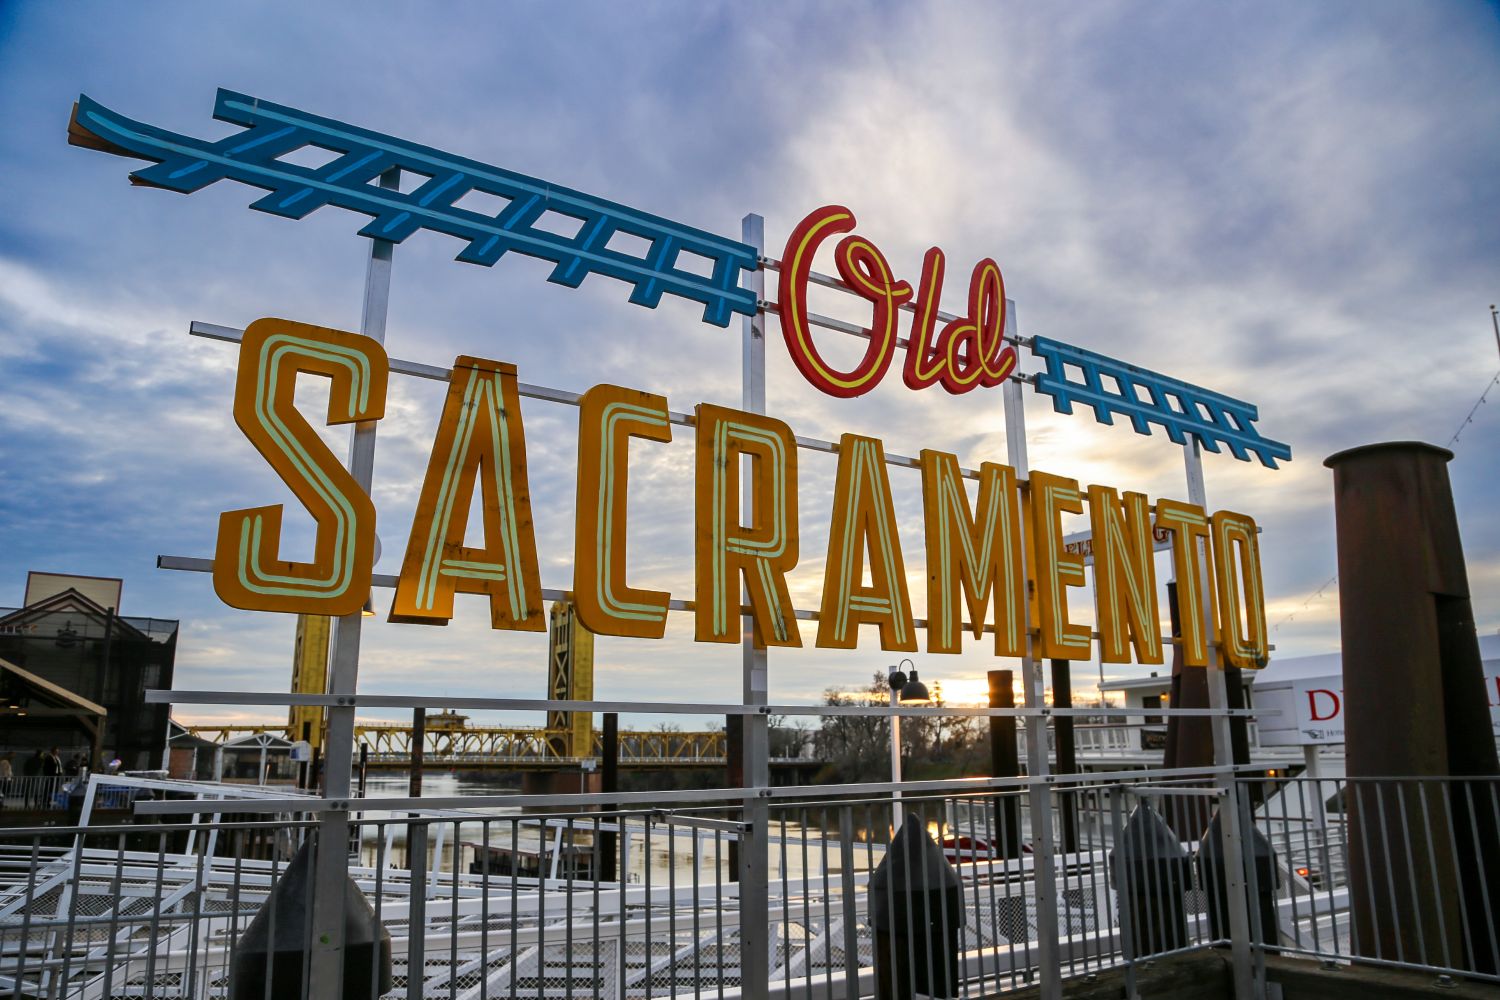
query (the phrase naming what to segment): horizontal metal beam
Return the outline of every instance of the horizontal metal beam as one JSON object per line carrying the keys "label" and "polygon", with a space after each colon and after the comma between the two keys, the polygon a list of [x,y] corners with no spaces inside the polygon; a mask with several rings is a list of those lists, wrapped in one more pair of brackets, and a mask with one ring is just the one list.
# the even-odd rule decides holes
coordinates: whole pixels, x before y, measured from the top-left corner
{"label": "horizontal metal beam", "polygon": [[[213,572],[213,560],[208,558],[167,555],[157,555],[157,568],[170,570],[209,573]],[[371,574],[371,583],[373,587],[396,588],[398,577],[390,574]],[[567,601],[568,591],[558,588],[542,588],[543,601]],[[667,601],[669,611],[690,612],[696,610],[695,602],[676,599]],[[793,612],[798,620],[817,621],[820,617],[820,612],[804,609],[798,609]],[[926,629],[929,625],[925,618],[913,618],[913,624],[916,629]],[[1180,643],[1182,639],[1163,634],[1162,643],[1169,645]],[[740,615],[749,615],[754,612],[750,605],[740,605]],[[981,630],[986,634],[993,634],[995,626],[987,624]],[[965,621],[962,625],[963,631],[972,633],[972,624]],[[1090,638],[1096,640],[1101,636],[1097,631],[1093,631]],[[1217,643],[1211,640],[1206,643],[1210,648],[1217,648]],[[1270,645],[1267,649],[1274,650],[1276,646]]]}
{"label": "horizontal metal beam", "polygon": [[[809,283],[842,291],[864,299],[840,278],[812,270],[809,274]],[[758,259],[758,264],[768,270],[781,271],[781,260],[762,255]],[[937,320],[944,323],[956,322],[965,318],[939,309],[934,314]],[[1007,335],[1004,339],[1014,344],[1025,346],[1030,343],[1028,338]],[[910,299],[898,307],[901,311],[915,313],[916,307]],[[871,332],[857,328],[853,331],[843,331],[868,338]],[[759,304],[764,308],[777,309],[776,303],[762,300]],[[1007,298],[1006,303],[1007,311],[1015,308],[1015,301]],[[897,345],[904,348],[907,344],[907,339],[900,339]],[[809,321],[815,318],[810,314]]]}
{"label": "horizontal metal beam", "polygon": [[497,711],[578,712],[632,714],[674,714],[724,716],[775,715],[816,717],[833,716],[1008,717],[1209,717],[1218,716],[1254,718],[1257,713],[1251,709],[1209,709],[1124,707],[1076,708],[1039,707],[993,708],[984,706],[868,705],[809,705],[787,704],[757,706],[738,703],[689,703],[564,700],[364,694],[340,695],[302,693],[148,689],[144,695],[147,704],[249,705],[330,707],[463,709]]}
{"label": "horizontal metal beam", "polygon": [[[135,809],[139,815],[171,815],[223,813],[308,813],[328,811],[377,812],[467,811],[478,818],[487,815],[476,810],[499,808],[547,808],[563,813],[576,806],[580,812],[603,805],[626,810],[636,802],[647,808],[664,803],[719,803],[758,800],[785,801],[824,800],[828,802],[900,793],[905,800],[948,792],[978,796],[1039,786],[1079,788],[1116,785],[1123,781],[1139,782],[1140,769],[1105,772],[1047,775],[1034,779],[1027,777],[982,777],[925,781],[853,783],[834,786],[788,786],[628,792],[572,793],[557,795],[503,795],[393,798],[310,799],[304,798],[204,801],[157,800],[137,802]],[[1216,767],[1161,769],[1150,773],[1165,780],[1152,790],[1166,793],[1177,787],[1170,780],[1190,781],[1264,771],[1263,767],[1229,765]]]}
{"label": "horizontal metal beam", "polygon": [[[561,404],[578,406],[582,395],[568,390],[521,382],[517,382],[518,392],[522,396]],[[451,377],[451,369],[402,359],[389,358],[389,368],[394,373],[447,382]],[[190,335],[230,343],[242,342],[244,331],[238,328],[192,320],[189,331]],[[794,434],[794,440],[799,448],[829,454],[839,454],[839,443]],[[919,459],[888,452],[885,456],[886,464],[901,468],[920,469]],[[668,410],[669,423],[691,429],[695,427],[696,422],[693,414]],[[960,475],[964,478],[978,481],[979,471],[960,467]]]}
{"label": "horizontal metal beam", "polygon": [[[809,325],[868,340],[874,335],[870,329],[861,327],[857,324],[810,312],[805,317]],[[758,300],[758,306],[763,312],[780,320],[779,303],[773,300]],[[1023,382],[1033,382],[1033,376],[1023,374],[1017,368],[1007,378]],[[897,336],[895,344],[897,349],[904,349],[910,346],[909,338]],[[1023,339],[1004,335],[1003,339],[1017,345],[1023,345]]]}

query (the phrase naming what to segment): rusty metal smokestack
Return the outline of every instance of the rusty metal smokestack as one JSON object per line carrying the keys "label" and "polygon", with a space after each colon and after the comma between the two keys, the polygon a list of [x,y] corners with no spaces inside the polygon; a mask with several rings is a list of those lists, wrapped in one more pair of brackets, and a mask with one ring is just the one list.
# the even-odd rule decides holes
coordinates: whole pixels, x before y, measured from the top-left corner
{"label": "rusty metal smokestack", "polygon": [[1484,898],[1500,899],[1500,840],[1492,810],[1494,782],[1410,780],[1454,776],[1491,776],[1499,773],[1461,543],[1446,466],[1453,453],[1421,442],[1392,442],[1339,452],[1324,462],[1334,471],[1348,784],[1345,805],[1349,821],[1349,876],[1357,951],[1370,957],[1466,955],[1471,969],[1494,972],[1499,958],[1483,934],[1463,934],[1460,929],[1488,927]]}

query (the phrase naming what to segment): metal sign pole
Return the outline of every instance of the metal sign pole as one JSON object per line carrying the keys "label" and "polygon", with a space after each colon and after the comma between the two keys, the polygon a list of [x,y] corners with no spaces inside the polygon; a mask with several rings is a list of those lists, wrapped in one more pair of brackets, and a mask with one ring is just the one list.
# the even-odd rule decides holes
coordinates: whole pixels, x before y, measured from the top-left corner
{"label": "metal sign pole", "polygon": [[[768,894],[769,876],[769,833],[768,806],[763,797],[747,801],[739,858],[741,984],[746,996],[765,997],[769,988],[770,943]],[[765,414],[765,269],[761,266],[748,275],[758,308],[743,321],[742,408],[751,413]],[[768,717],[764,711],[743,718],[744,783],[747,787],[764,788],[769,786]],[[742,652],[743,704],[762,706],[768,705],[768,650],[755,647],[752,618],[743,617]],[[742,241],[755,248],[757,255],[764,254],[764,219],[752,213],[742,220]],[[742,477],[742,509],[751,509],[755,486],[750,477]]]}
{"label": "metal sign pole", "polygon": [[[344,888],[348,875],[350,825],[348,810],[326,812],[320,817],[312,907],[312,959],[309,966],[308,995],[318,997],[341,996],[344,941]],[[332,800],[347,800],[350,792],[354,740],[355,708],[350,704],[328,708],[323,796]],[[360,332],[382,343],[385,339],[393,250],[392,241],[371,238]],[[351,696],[356,692],[363,612],[358,611],[335,620],[328,693],[337,696]],[[375,422],[355,425],[351,435],[349,469],[359,486],[368,493],[372,485],[376,427]],[[399,170],[392,168],[380,176],[380,188],[395,189],[399,186]]]}
{"label": "metal sign pole", "polygon": [[[1221,827],[1226,874],[1226,892],[1229,916],[1235,1000],[1253,1000],[1255,978],[1249,933],[1248,892],[1243,851],[1241,805],[1233,766],[1231,718],[1225,713],[1229,707],[1224,671],[1214,633],[1213,602],[1206,597],[1200,602],[1204,624],[1205,635],[1209,637],[1207,675],[1210,708],[1216,712],[1212,717],[1212,734],[1216,767],[1225,790],[1221,803]],[[1200,445],[1196,436],[1189,436],[1184,448],[1188,501],[1208,511]],[[1205,552],[1200,560],[1200,585],[1206,596],[1213,583],[1210,573],[1209,553]]]}
{"label": "metal sign pole", "polygon": [[[1058,923],[1055,842],[1051,811],[1050,766],[1047,744],[1047,717],[1035,714],[1026,718],[1027,742],[1028,795],[1034,851],[1037,918],[1039,984],[1041,1000],[1058,1000],[1062,994],[1060,961],[1058,951]],[[1022,382],[1014,377],[1006,381],[1002,390],[1008,459],[1018,478],[1029,477]],[[1027,624],[1026,654],[1021,662],[1026,707],[1045,710],[1042,668],[1033,646],[1028,594],[1023,596]],[[1015,309],[1009,306],[1006,313],[1006,336],[1016,337]]]}

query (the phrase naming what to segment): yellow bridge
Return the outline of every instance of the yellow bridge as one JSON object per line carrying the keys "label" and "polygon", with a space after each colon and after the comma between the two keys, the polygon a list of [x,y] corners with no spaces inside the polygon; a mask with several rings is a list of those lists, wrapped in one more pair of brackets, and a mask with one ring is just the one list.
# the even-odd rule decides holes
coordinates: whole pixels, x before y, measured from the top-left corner
{"label": "yellow bridge", "polygon": [[[573,731],[535,727],[427,726],[422,747],[425,765],[434,767],[519,768],[577,763],[580,758],[566,754]],[[723,766],[727,759],[727,740],[725,732],[623,731],[619,733],[619,762],[621,767]],[[407,768],[412,758],[413,727],[401,724],[356,724],[355,745],[367,748],[370,767]],[[222,744],[233,738],[257,734],[268,734],[293,739],[288,725],[204,725],[187,727],[193,735]],[[597,730],[592,733],[592,757],[602,757],[602,734]]]}

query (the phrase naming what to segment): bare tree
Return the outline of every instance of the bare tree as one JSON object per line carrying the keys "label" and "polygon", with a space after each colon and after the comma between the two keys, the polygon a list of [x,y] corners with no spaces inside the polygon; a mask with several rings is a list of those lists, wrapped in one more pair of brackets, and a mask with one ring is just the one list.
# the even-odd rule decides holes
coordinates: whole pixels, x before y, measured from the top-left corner
{"label": "bare tree", "polygon": [[793,722],[783,715],[772,715],[768,719],[770,756],[774,758],[799,758],[805,756],[807,750],[813,746],[816,736],[815,730],[799,721]]}

